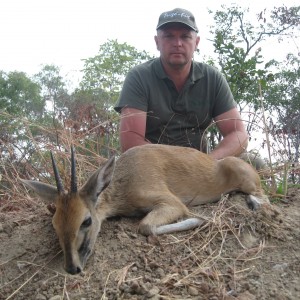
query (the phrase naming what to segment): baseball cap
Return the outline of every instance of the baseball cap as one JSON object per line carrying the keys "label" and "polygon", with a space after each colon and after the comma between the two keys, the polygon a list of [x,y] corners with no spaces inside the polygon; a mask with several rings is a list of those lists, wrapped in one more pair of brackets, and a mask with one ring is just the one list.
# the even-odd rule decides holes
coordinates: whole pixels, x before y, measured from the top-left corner
{"label": "baseball cap", "polygon": [[198,30],[194,16],[190,11],[184,9],[178,8],[176,8],[170,11],[164,12],[160,15],[157,27],[156,28],[157,30],[163,26],[169,23],[181,23],[186,25],[195,31],[198,32]]}

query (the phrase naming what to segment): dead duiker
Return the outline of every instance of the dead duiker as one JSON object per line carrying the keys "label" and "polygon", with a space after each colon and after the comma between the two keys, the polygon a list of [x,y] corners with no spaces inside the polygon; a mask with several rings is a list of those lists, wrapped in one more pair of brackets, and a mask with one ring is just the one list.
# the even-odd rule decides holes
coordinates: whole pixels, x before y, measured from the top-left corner
{"label": "dead duiker", "polygon": [[75,274],[82,271],[91,252],[103,221],[112,216],[144,216],[139,225],[139,232],[145,235],[159,234],[192,228],[204,222],[196,218],[186,220],[172,225],[168,225],[188,215],[188,207],[217,201],[223,194],[235,191],[240,191],[247,194],[246,201],[250,208],[256,209],[263,203],[268,205],[269,201],[263,192],[258,174],[250,165],[238,158],[230,157],[218,161],[213,159],[208,155],[190,148],[162,145],[145,145],[132,148],[121,155],[117,161],[112,157],[93,174],[81,188],[77,190],[74,153],[72,149],[72,161],[71,188],[69,193],[64,190],[54,159],[52,158],[57,187],[52,186],[36,181],[22,180],[26,185],[37,193],[43,200],[55,203],[56,209],[52,222],[59,239],[64,255],[64,263],[65,269],[68,273]]}

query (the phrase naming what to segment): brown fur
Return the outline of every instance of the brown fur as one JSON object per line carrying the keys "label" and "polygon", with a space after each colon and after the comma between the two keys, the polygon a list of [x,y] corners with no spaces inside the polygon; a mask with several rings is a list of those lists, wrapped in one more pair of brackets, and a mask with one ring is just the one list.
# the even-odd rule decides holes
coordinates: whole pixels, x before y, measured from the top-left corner
{"label": "brown fur", "polygon": [[213,202],[219,199],[222,194],[234,191],[240,191],[248,194],[247,202],[254,210],[264,201],[268,202],[264,195],[257,172],[247,163],[235,157],[230,157],[217,161],[208,156],[194,149],[181,147],[161,145],[146,145],[133,148],[122,154],[114,166],[114,160],[110,159],[106,164],[96,171],[77,193],[71,194],[58,195],[55,187],[32,181],[22,181],[38,193],[42,199],[55,201],[56,211],[52,221],[65,256],[65,269],[72,274],[80,272],[83,268],[92,250],[102,222],[110,216],[138,216],[145,215],[139,226],[139,231],[145,235],[155,234],[158,227],[174,222],[188,214],[188,207]]}

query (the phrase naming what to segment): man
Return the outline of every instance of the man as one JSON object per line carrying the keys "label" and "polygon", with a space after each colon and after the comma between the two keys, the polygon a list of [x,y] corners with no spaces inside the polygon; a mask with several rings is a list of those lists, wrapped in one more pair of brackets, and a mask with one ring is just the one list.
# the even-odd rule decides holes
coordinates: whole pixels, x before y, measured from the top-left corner
{"label": "man", "polygon": [[115,110],[121,113],[120,130],[121,147],[123,152],[132,147],[149,143],[157,143],[192,147],[206,152],[206,148],[202,141],[204,132],[214,119],[223,138],[216,148],[208,154],[216,159],[220,159],[229,156],[238,156],[245,151],[248,141],[248,136],[229,87],[223,76],[214,68],[205,64],[193,61],[193,55],[199,44],[200,38],[197,34],[198,30],[193,14],[186,10],[177,8],[171,11],[162,13],[159,18],[155,40],[157,48],[160,52],[160,58],[153,59],[134,68],[127,75]]}

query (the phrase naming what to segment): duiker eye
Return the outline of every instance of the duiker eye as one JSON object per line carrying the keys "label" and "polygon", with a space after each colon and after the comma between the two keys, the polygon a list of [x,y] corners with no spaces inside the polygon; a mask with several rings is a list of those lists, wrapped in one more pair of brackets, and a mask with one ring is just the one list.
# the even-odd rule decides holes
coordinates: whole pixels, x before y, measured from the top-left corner
{"label": "duiker eye", "polygon": [[89,227],[92,223],[92,218],[91,217],[87,217],[89,218],[85,219],[81,225],[81,228],[85,228]]}

